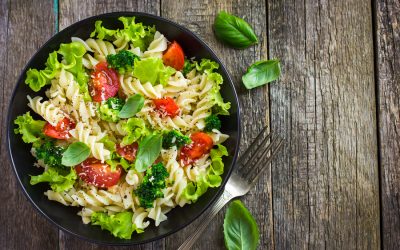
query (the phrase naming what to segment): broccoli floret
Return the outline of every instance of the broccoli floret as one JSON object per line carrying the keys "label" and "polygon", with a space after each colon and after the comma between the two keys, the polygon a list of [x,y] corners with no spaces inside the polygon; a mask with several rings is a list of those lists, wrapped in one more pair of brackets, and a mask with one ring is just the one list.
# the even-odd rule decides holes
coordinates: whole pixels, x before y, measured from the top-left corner
{"label": "broccoli floret", "polygon": [[179,148],[186,144],[189,144],[191,141],[189,137],[184,135],[180,132],[176,130],[172,130],[164,134],[163,139],[163,145],[162,145],[164,149],[168,149],[174,146],[175,145]]}
{"label": "broccoli floret", "polygon": [[204,131],[209,132],[210,132],[214,129],[215,129],[219,130],[221,127],[221,122],[217,115],[211,114],[213,115],[208,116],[205,120],[205,126]]}
{"label": "broccoli floret", "polygon": [[105,121],[112,122],[118,122],[119,120],[118,114],[124,105],[124,100],[114,97],[108,99],[100,105],[99,110],[100,118]]}
{"label": "broccoli floret", "polygon": [[61,164],[62,154],[63,154],[65,150],[63,147],[57,146],[54,143],[54,141],[46,141],[34,150],[37,158],[43,160],[44,163],[50,167],[56,168],[59,169],[63,169],[68,168]]}
{"label": "broccoli floret", "polygon": [[147,170],[142,182],[138,188],[133,192],[139,197],[140,205],[145,208],[149,208],[153,207],[153,202],[155,199],[164,197],[162,189],[166,187],[165,179],[170,175],[167,170],[162,163],[157,163]]}
{"label": "broccoli floret", "polygon": [[109,67],[116,69],[120,74],[124,74],[126,72],[132,72],[135,60],[141,60],[138,56],[131,52],[127,50],[121,50],[116,54],[112,54],[108,55],[106,59]]}
{"label": "broccoli floret", "polygon": [[184,66],[182,70],[183,75],[185,75],[185,76],[193,70],[194,67],[195,69],[195,63],[190,62],[189,60],[185,59],[184,64]]}

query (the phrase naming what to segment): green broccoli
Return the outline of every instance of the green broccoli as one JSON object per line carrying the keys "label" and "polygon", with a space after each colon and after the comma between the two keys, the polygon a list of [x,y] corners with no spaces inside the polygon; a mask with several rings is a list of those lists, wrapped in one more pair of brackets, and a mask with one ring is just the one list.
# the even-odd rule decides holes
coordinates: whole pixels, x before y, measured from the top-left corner
{"label": "green broccoli", "polygon": [[184,66],[182,70],[183,75],[185,75],[185,76],[192,71],[195,67],[195,63],[190,62],[189,60],[185,59],[184,64]]}
{"label": "green broccoli", "polygon": [[100,118],[105,121],[112,122],[118,122],[119,120],[118,114],[120,110],[121,110],[125,103],[124,100],[114,97],[108,99],[100,105],[99,110]]}
{"label": "green broccoli", "polygon": [[44,163],[50,167],[56,168],[57,169],[61,169],[65,170],[66,167],[61,164],[61,162],[62,156],[65,150],[65,148],[59,146],[55,146],[54,141],[46,141],[34,150],[37,158],[41,160],[43,160]]}
{"label": "green broccoli", "polygon": [[175,145],[179,148],[186,144],[189,144],[191,141],[189,137],[184,135],[180,132],[176,130],[172,130],[164,134],[162,143],[164,143],[162,145],[164,149],[168,149],[174,146]]}
{"label": "green broccoli", "polygon": [[209,132],[210,132],[214,129],[215,129],[219,130],[221,127],[221,122],[217,115],[212,114],[206,118],[205,119],[205,126],[204,131]]}
{"label": "green broccoli", "polygon": [[133,192],[139,197],[140,205],[145,208],[149,208],[153,207],[153,202],[155,199],[164,197],[162,189],[166,187],[165,179],[170,175],[167,170],[162,163],[158,163],[153,165],[147,170],[142,182],[138,188]]}
{"label": "green broccoli", "polygon": [[126,72],[132,72],[135,60],[141,60],[138,56],[131,52],[127,50],[121,50],[116,54],[112,54],[108,55],[106,59],[109,67],[116,69],[120,74],[124,74]]}

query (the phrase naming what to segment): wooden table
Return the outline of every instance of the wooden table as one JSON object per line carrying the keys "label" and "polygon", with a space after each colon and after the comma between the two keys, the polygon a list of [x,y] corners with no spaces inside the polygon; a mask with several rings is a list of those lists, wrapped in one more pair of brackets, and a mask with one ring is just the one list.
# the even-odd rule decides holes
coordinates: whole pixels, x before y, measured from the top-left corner
{"label": "wooden table", "polygon": [[[7,106],[19,72],[36,50],[56,32],[81,19],[100,13],[116,11],[140,11],[163,16],[187,27],[202,37],[217,53],[229,70],[239,93],[243,115],[243,149],[249,145],[249,140],[267,123],[273,131],[280,132],[286,139],[285,149],[259,183],[243,200],[255,217],[261,232],[260,249],[380,249],[400,249],[400,4],[399,0],[323,0],[319,1],[305,0],[231,0],[227,1],[125,0],[102,1],[56,0],[0,0],[0,80],[2,89],[0,93],[1,117],[1,142],[0,222],[0,249],[113,249],[87,243],[58,230],[35,211],[21,192],[8,160],[5,139]],[[254,27],[260,43],[246,50],[233,50],[216,41],[212,29],[215,15],[222,9],[244,18]],[[279,81],[267,86],[248,91],[242,85],[240,79],[247,66],[258,59],[279,58],[282,63],[282,75]],[[223,247],[222,226],[224,211],[222,211],[199,241],[194,249],[218,249]],[[183,230],[164,239],[132,249],[175,249],[195,228],[198,221]]]}

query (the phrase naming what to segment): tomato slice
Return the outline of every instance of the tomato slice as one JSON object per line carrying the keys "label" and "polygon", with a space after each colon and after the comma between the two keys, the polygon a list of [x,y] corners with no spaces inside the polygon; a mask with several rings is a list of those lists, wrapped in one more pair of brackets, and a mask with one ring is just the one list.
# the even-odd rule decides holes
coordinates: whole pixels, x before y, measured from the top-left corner
{"label": "tomato slice", "polygon": [[163,56],[163,61],[165,65],[170,66],[174,68],[179,71],[183,69],[184,65],[184,58],[185,56],[183,51],[180,45],[175,41],[173,41],[169,46]]}
{"label": "tomato slice", "polygon": [[56,126],[52,126],[51,124],[47,122],[44,127],[43,129],[43,133],[47,136],[58,139],[66,139],[70,138],[69,130],[70,132],[70,130],[75,128],[75,123],[66,117],[64,118],[58,122]]}
{"label": "tomato slice", "polygon": [[162,116],[167,116],[174,117],[179,114],[179,107],[173,99],[169,97],[165,97],[167,98],[158,99],[154,99],[153,101],[155,105],[157,110],[161,113]]}
{"label": "tomato slice", "polygon": [[81,179],[87,183],[101,188],[107,188],[116,185],[118,182],[122,172],[121,167],[117,167],[116,171],[111,171],[111,167],[107,164],[103,163],[99,160],[94,158],[89,158],[80,164],[75,167],[76,172]]}
{"label": "tomato slice", "polygon": [[138,149],[138,143],[134,143],[126,146],[122,146],[119,144],[116,145],[116,150],[119,155],[129,161],[132,162],[135,160],[137,151]]}
{"label": "tomato slice", "polygon": [[191,135],[192,144],[186,145],[181,149],[180,156],[180,160],[182,160],[184,165],[188,165],[192,163],[196,160],[200,158],[205,154],[209,153],[211,149],[213,146],[213,141],[211,137],[205,133],[201,132],[196,132]]}
{"label": "tomato slice", "polygon": [[100,62],[95,66],[95,70],[91,73],[91,81],[89,85],[89,90],[92,97],[93,101],[98,102],[104,101],[111,97],[114,97],[118,92],[120,84],[118,77],[118,73],[114,69],[108,68],[107,62]]}

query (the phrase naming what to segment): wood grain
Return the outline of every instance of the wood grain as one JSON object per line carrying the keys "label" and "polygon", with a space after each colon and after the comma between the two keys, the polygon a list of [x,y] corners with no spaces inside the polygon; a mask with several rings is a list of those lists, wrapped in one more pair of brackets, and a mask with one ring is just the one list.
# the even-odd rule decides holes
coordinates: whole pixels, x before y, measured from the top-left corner
{"label": "wood grain", "polygon": [[[0,1],[0,68],[1,72],[0,77],[0,84],[2,91],[0,95],[1,115],[1,144],[0,148],[1,172],[2,179],[0,183],[0,199],[2,202],[0,206],[0,249],[53,249],[57,246],[58,238],[58,230],[35,211],[33,207],[27,200],[18,184],[9,161],[6,146],[6,120],[7,108],[12,91],[16,83],[18,77],[22,69],[33,54],[43,43],[49,39],[54,32],[54,17],[50,11],[50,15],[42,15],[41,9],[48,8],[52,9],[52,1],[19,1]],[[31,34],[32,30],[36,32],[32,36],[26,34]],[[26,22],[26,17],[29,17],[29,22]]]}
{"label": "wood grain", "polygon": [[[216,53],[225,65],[230,73],[238,91],[242,113],[242,142],[241,146],[242,152],[263,127],[269,123],[268,110],[268,87],[263,87],[249,91],[244,88],[241,82],[241,77],[248,65],[258,60],[267,58],[266,15],[266,9],[265,2],[253,0],[249,1],[232,0],[228,1],[186,1],[184,5],[180,1],[161,0],[161,10],[162,16],[170,19],[190,29],[200,36]],[[236,50],[225,46],[216,40],[212,28],[216,14],[222,9],[243,18],[251,24],[259,38],[259,44],[244,50]],[[261,230],[260,249],[269,249],[273,248],[272,215],[272,202],[271,191],[270,172],[268,169],[264,177],[255,188],[243,200],[254,216]],[[213,221],[193,249],[219,249],[224,247],[222,226],[225,210],[223,210]],[[166,249],[176,249],[196,227],[201,220],[201,216],[194,224],[171,236],[166,239]]]}
{"label": "wood grain", "polygon": [[[60,30],[61,30],[75,22],[90,16],[96,15],[109,12],[122,11],[139,11],[159,15],[161,10],[159,9],[160,3],[157,1],[146,0],[136,1],[126,0],[98,1],[94,0],[86,1],[84,5],[80,0],[67,0],[65,1],[60,1],[59,12],[59,18]],[[146,244],[136,247],[110,247],[93,244],[84,241],[60,231],[59,248],[62,249],[110,249],[164,249],[164,240],[160,240],[152,243]]]}
{"label": "wood grain", "polygon": [[377,54],[376,63],[376,68],[378,96],[379,138],[381,176],[382,232],[382,245],[384,249],[400,249],[400,205],[399,201],[400,189],[400,83],[400,46],[400,2],[395,0],[389,0],[387,1],[375,1],[376,11],[376,50]]}
{"label": "wood grain", "polygon": [[378,168],[376,122],[376,108],[374,86],[372,24],[370,2],[361,0],[315,1],[300,1],[272,0],[268,3],[268,16],[269,48],[270,56],[280,58],[282,63],[282,78],[276,83],[271,85],[270,94],[272,130],[281,132],[286,139],[286,147],[272,169],[275,248],[280,249],[376,249],[380,247]]}

